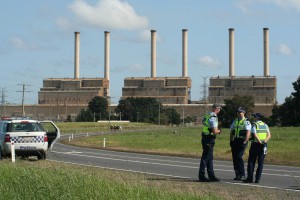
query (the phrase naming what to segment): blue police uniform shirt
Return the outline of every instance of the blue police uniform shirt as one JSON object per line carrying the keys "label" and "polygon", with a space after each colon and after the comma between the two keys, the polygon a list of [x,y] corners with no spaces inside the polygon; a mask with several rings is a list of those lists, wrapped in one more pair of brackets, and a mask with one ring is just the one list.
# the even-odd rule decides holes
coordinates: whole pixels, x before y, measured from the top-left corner
{"label": "blue police uniform shirt", "polygon": [[[245,128],[248,132],[248,129],[250,131],[252,127],[250,122],[247,120],[244,121]],[[232,123],[230,127],[230,130],[233,130],[234,129],[234,125],[237,119],[235,119]],[[241,118],[240,120],[242,120]]]}
{"label": "blue police uniform shirt", "polygon": [[208,121],[210,125],[210,128],[217,128],[218,126],[218,120],[217,115],[213,112],[212,112],[209,114],[213,117],[210,117]]}

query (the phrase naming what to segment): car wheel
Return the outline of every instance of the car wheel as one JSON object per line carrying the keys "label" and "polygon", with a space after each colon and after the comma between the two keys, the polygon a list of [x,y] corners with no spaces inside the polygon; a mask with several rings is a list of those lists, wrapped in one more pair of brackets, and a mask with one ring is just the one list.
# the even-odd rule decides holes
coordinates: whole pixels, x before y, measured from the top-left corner
{"label": "car wheel", "polygon": [[38,159],[39,160],[45,160],[46,158],[46,153],[44,152],[39,152],[38,157],[37,155]]}

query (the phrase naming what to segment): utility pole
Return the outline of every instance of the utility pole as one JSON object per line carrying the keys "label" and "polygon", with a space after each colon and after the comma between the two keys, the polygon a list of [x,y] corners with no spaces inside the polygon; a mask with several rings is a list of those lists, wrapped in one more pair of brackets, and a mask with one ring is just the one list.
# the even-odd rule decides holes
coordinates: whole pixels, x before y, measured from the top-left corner
{"label": "utility pole", "polygon": [[2,97],[1,101],[1,105],[0,116],[5,116],[5,107],[6,103],[5,98],[5,88],[2,88],[1,95],[2,93],[1,97]]}
{"label": "utility pole", "polygon": [[206,77],[202,77],[203,79],[203,84],[201,85],[202,97],[202,102],[204,103],[205,107],[205,113],[209,112],[208,111],[208,101],[207,90],[207,86],[208,88],[206,81],[208,77],[207,75]]}
{"label": "utility pole", "polygon": [[22,85],[22,91],[16,91],[18,92],[22,92],[22,117],[25,117],[25,103],[24,105],[25,97],[25,92],[29,92],[31,91],[26,91],[26,90],[25,86],[26,88],[25,84],[19,84],[17,85]]}
{"label": "utility pole", "polygon": [[159,105],[158,112],[159,112],[158,115],[158,124],[160,127],[160,102],[158,102],[158,107]]}

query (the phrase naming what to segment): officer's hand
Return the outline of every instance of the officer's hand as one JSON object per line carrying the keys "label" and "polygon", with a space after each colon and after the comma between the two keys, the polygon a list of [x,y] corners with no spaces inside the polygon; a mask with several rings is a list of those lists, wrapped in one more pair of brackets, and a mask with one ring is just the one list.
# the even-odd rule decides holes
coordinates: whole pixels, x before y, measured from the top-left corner
{"label": "officer's hand", "polygon": [[222,131],[219,127],[219,132],[220,130],[219,134],[223,133],[222,132]]}
{"label": "officer's hand", "polygon": [[247,145],[248,144],[243,142],[241,146],[243,148],[245,148]]}

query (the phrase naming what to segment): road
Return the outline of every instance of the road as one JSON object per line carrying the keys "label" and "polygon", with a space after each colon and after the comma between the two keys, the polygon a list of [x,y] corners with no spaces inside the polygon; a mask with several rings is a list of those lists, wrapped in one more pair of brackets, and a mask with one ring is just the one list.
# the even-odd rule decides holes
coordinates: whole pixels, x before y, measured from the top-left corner
{"label": "road", "polygon": [[[48,154],[48,160],[84,165],[95,166],[95,167],[147,174],[163,176],[167,177],[187,179],[193,181],[197,180],[199,165],[199,159],[176,157],[153,155],[133,153],[111,151],[85,148],[70,146],[58,143],[56,143],[53,148],[51,153]],[[271,165],[264,165],[263,175],[260,184],[247,184],[235,181],[233,181],[234,175],[232,162],[226,161],[220,161],[214,160],[214,167],[216,176],[221,179],[221,182],[231,184],[245,185],[255,187],[260,187],[278,189],[283,189],[298,192],[300,193],[300,167],[279,166]]]}

